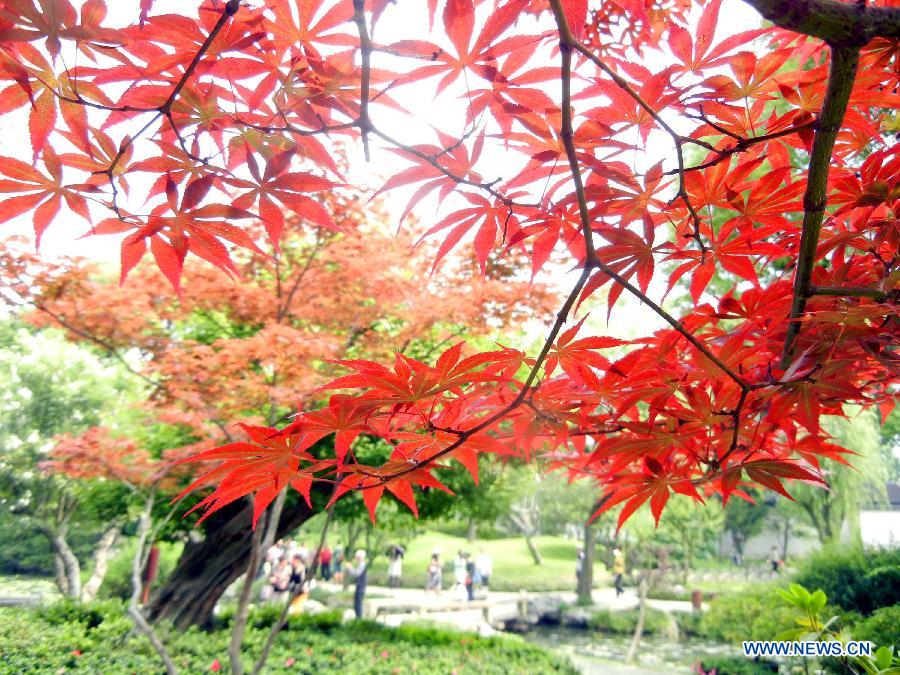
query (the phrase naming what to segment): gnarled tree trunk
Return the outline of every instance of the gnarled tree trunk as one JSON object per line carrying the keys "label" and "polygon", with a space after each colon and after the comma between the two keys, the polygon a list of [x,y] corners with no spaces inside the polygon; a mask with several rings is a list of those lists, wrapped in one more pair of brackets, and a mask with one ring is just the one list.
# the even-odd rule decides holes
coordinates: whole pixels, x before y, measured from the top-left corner
{"label": "gnarled tree trunk", "polygon": [[121,524],[113,523],[103,534],[95,546],[93,560],[93,569],[90,577],[83,587],[81,595],[82,600],[86,602],[95,600],[107,572],[110,554],[121,531]]}
{"label": "gnarled tree trunk", "polygon": [[[73,598],[81,598],[81,572],[80,563],[66,540],[67,527],[61,527],[48,533],[57,561],[57,584],[64,578],[66,582],[66,588],[60,590],[66,595]],[[59,566],[61,562],[64,572],[64,576],[59,574]]]}
{"label": "gnarled tree trunk", "polygon": [[[227,588],[247,570],[251,549],[251,527],[252,505],[250,499],[242,499],[226,506],[208,519],[203,541],[187,543],[175,569],[160,589],[154,594],[146,611],[152,621],[163,619],[172,621],[177,629],[185,629],[192,625],[208,626],[211,620],[213,608]],[[315,514],[301,499],[284,507],[279,521],[276,539],[297,527]]]}

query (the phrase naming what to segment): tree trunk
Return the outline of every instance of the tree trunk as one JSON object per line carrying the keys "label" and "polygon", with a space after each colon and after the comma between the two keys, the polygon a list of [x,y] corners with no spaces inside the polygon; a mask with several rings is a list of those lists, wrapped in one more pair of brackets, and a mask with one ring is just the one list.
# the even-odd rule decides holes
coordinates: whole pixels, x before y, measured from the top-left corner
{"label": "tree trunk", "polygon": [[477,523],[474,518],[470,518],[468,522],[467,533],[467,540],[470,544],[475,542],[477,531]]}
{"label": "tree trunk", "polygon": [[595,544],[592,526],[589,522],[584,525],[584,539],[583,543],[585,556],[576,591],[579,604],[592,604],[593,573],[595,552]]}
{"label": "tree trunk", "polygon": [[83,601],[87,602],[95,600],[107,572],[110,554],[121,531],[121,525],[115,522],[103,534],[95,547],[93,559],[93,569],[90,577],[82,589],[81,597]]}
{"label": "tree trunk", "polygon": [[525,540],[532,558],[535,565],[542,565],[542,559],[541,555],[534,542],[530,534],[525,534]]}
{"label": "tree trunk", "polygon": [[60,592],[64,596],[68,595],[69,585],[68,579],[66,574],[65,565],[62,558],[58,553],[54,553],[55,581]]}
{"label": "tree trunk", "polygon": [[[64,593],[70,597],[77,598],[81,598],[81,574],[80,563],[72,550],[69,546],[66,540],[66,529],[62,528],[50,533],[50,539],[55,552],[61,561],[65,574],[65,578],[67,582]],[[59,581],[59,575],[57,577]]]}
{"label": "tree trunk", "polygon": [[650,584],[649,576],[650,572],[646,572],[641,578],[639,582],[639,604],[638,619],[629,649],[626,656],[626,663],[629,664],[633,663],[637,653],[644,629],[646,616],[646,601]]}
{"label": "tree trunk", "polygon": [[[176,567],[165,583],[154,595],[148,607],[148,613],[152,621],[163,619],[171,620],[177,629],[183,630],[192,625],[208,626],[211,622],[213,609],[225,590],[239,577],[246,572],[250,556],[252,504],[248,498],[231,503],[209,518],[203,541],[187,543]],[[280,538],[315,514],[301,499],[285,508],[279,521],[276,538]]]}
{"label": "tree trunk", "polygon": [[[264,537],[262,524],[258,522],[251,538],[251,547],[248,565],[245,573],[233,624],[228,652],[232,675],[243,675],[243,665],[241,661],[241,649],[249,614],[249,609],[253,584],[262,559],[262,541]],[[267,526],[267,530],[275,530]],[[280,513],[273,516],[278,517]]]}
{"label": "tree trunk", "polygon": [[152,511],[155,500],[155,488],[147,496],[139,521],[136,546],[131,568],[132,592],[128,607],[128,613],[131,617],[137,629],[146,636],[164,664],[167,675],[177,675],[177,670],[166,648],[146,619],[139,605],[140,600],[143,594],[142,581],[142,571],[147,561],[146,549],[151,532],[152,518]]}
{"label": "tree trunk", "polygon": [[782,548],[782,560],[787,562],[790,537],[790,519],[786,517],[784,520],[784,524]]}

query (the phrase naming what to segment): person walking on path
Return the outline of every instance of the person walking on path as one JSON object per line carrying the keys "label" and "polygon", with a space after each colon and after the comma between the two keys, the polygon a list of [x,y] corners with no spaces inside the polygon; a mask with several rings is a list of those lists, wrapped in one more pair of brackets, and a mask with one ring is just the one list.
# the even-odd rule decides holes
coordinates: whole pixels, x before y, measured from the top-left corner
{"label": "person walking on path", "polygon": [[617,547],[613,551],[613,564],[614,584],[616,592],[616,597],[618,597],[624,593],[623,578],[625,571],[625,559],[623,554]]}
{"label": "person walking on path", "polygon": [[276,562],[268,581],[272,587],[272,591],[271,598],[277,601],[282,599],[288,590],[292,573],[291,565],[286,557],[282,557]]}
{"label": "person walking on path", "polygon": [[454,577],[454,595],[457,599],[461,600],[465,599],[466,595],[465,583],[466,577],[466,560],[465,553],[460,549],[453,563]]}
{"label": "person walking on path", "polygon": [[777,546],[773,544],[768,558],[771,568],[771,572],[773,576],[777,575],[779,573],[782,562]]}
{"label": "person walking on path", "polygon": [[360,549],[356,551],[354,558],[354,564],[350,567],[349,572],[355,581],[354,608],[355,615],[357,619],[363,618],[363,602],[367,584],[367,564],[365,551]]}
{"label": "person walking on path", "polygon": [[320,553],[320,567],[322,579],[326,581],[330,580],[332,573],[332,558],[333,556],[331,548],[325,543]]}
{"label": "person walking on path", "polygon": [[474,601],[474,578],[476,574],[476,566],[470,555],[467,553],[464,555],[466,576],[465,574],[464,584],[466,592],[467,601]]}
{"label": "person walking on path", "polygon": [[585,553],[583,547],[578,547],[577,551],[575,568],[576,574],[576,588],[580,590],[581,584],[581,578],[584,571],[585,557]]}
{"label": "person walking on path", "polygon": [[426,593],[433,590],[436,595],[440,593],[442,586],[442,569],[439,557],[439,553],[436,552],[432,554],[429,565],[427,569]]}
{"label": "person walking on path", "polygon": [[481,586],[487,591],[489,587],[490,581],[492,574],[492,559],[490,555],[485,552],[484,548],[481,548],[475,562],[476,568],[476,575]]}
{"label": "person walking on path", "polygon": [[405,550],[402,546],[396,545],[392,545],[388,553],[389,560],[387,573],[388,577],[388,584],[389,588],[399,588],[400,584],[400,579],[402,572],[402,561]]}

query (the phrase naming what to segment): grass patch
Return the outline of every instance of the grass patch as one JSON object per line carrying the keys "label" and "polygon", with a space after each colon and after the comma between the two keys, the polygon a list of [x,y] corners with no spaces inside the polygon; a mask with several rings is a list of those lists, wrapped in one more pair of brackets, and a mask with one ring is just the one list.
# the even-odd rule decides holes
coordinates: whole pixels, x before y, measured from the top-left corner
{"label": "grass patch", "polygon": [[[476,556],[482,548],[493,558],[493,574],[491,580],[491,589],[497,591],[516,591],[523,589],[534,591],[555,590],[574,590],[576,581],[575,570],[577,542],[556,536],[535,536],[534,541],[543,558],[543,565],[535,565],[524,539],[520,537],[480,540],[470,543],[464,538],[433,531],[427,531],[409,543],[403,563],[402,586],[424,588],[428,566],[433,550],[439,549],[443,565],[443,578],[444,588],[453,587],[453,560],[460,549]],[[371,566],[369,579],[371,584],[386,584],[387,559],[380,555]],[[595,565],[595,585],[609,584],[609,576],[601,562]]]}

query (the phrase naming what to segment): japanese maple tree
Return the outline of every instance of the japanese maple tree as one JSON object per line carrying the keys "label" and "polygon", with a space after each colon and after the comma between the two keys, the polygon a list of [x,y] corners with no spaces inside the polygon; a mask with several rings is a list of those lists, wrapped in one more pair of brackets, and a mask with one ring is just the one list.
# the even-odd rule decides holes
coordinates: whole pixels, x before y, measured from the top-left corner
{"label": "japanese maple tree", "polygon": [[[68,257],[53,260],[33,254],[26,243],[12,241],[0,257],[0,293],[12,309],[34,325],[62,328],[70,339],[101,350],[130,371],[141,392],[123,430],[98,429],[64,438],[51,455],[54,471],[75,478],[105,476],[145,495],[155,492],[157,503],[170,501],[189,481],[183,477],[194,466],[177,461],[223,442],[244,440],[261,425],[276,425],[294,412],[299,402],[317,403],[323,397],[315,391],[338,373],[334,358],[386,358],[401,347],[425,357],[462,338],[476,338],[529,317],[545,320],[554,299],[542,286],[514,279],[514,270],[491,260],[484,275],[465,266],[433,277],[427,273],[428,247],[410,256],[411,241],[366,220],[379,214],[375,208],[364,214],[356,200],[329,196],[322,201],[330,216],[345,229],[366,234],[357,238],[327,230],[298,227],[297,218],[287,218],[279,252],[271,257],[247,250],[234,255],[239,282],[191,258],[185,265],[181,298],[175,297],[161,272],[145,265],[133,271],[124,285],[94,264]],[[204,522],[203,546],[186,547],[175,572],[155,596],[150,613],[187,624],[203,622],[228,584],[246,569],[247,546],[235,546],[228,533],[232,527],[248,528],[253,511],[239,493],[231,508]],[[278,520],[280,531],[288,531],[312,515],[311,504],[326,500],[328,487],[297,479],[304,496],[288,503]],[[327,439],[315,451],[317,455],[334,445]],[[138,469],[150,460],[151,472]],[[192,528],[196,517],[183,524]]]}
{"label": "japanese maple tree", "polygon": [[[415,487],[441,487],[437,468],[451,458],[473,468],[478,453],[541,455],[572,476],[595,479],[602,494],[598,513],[621,504],[620,523],[647,501],[657,519],[674,491],[699,500],[755,483],[785,493],[785,480],[823,482],[818,461],[844,457],[820,429],[821,415],[840,415],[846,402],[890,410],[896,394],[900,152],[896,134],[900,9],[892,3],[747,1],[776,26],[722,36],[719,0],[699,4],[688,0],[427,0],[428,21],[409,22],[405,4],[382,0],[208,1],[189,9],[152,0],[134,3],[131,26],[112,22],[102,0],[1,0],[0,75],[5,81],[0,113],[26,108],[30,151],[1,161],[2,218],[31,217],[37,239],[60,236],[60,213],[80,215],[92,233],[122,235],[122,278],[150,255],[177,295],[190,298],[189,255],[235,274],[235,247],[278,255],[287,213],[315,232],[341,231],[348,245],[367,234],[336,223],[321,202],[345,188],[347,171],[332,159],[331,141],[359,142],[368,159],[388,154],[402,161],[381,190],[409,190],[409,206],[439,201],[442,213],[426,224],[425,241],[437,240],[434,268],[470,254],[485,273],[497,257],[520,261],[525,275],[542,272],[555,251],[578,274],[534,354],[502,346],[482,353],[454,343],[434,358],[343,358],[344,373],[322,387],[331,397],[317,410],[311,396],[288,424],[247,427],[248,437],[199,453],[194,460],[216,462],[190,486],[216,488],[202,503],[211,513],[244,494],[255,494],[257,514],[289,485],[304,493],[313,482],[334,485],[333,496],[361,489],[372,514],[386,491],[415,508]],[[586,332],[575,315],[600,304],[609,313],[625,293],[668,326],[629,342],[624,357],[610,355],[622,342]],[[677,315],[664,309],[652,283],[667,277],[668,287],[688,279],[692,306]],[[453,125],[421,124],[422,90],[462,112]],[[353,445],[362,435],[390,445],[391,459],[374,467],[358,460]],[[311,358],[301,334],[282,330],[265,338],[284,342],[287,363]],[[645,169],[635,158],[649,147],[666,147],[666,159]],[[336,453],[326,461],[307,452],[313,442],[332,437]],[[181,352],[167,361],[174,371],[194,368],[193,355]],[[248,353],[235,356],[235,391],[244,379]],[[502,152],[503,176],[495,179],[485,158]],[[233,392],[222,390],[213,405],[227,409]],[[351,293],[354,279],[345,279],[336,290]]]}

